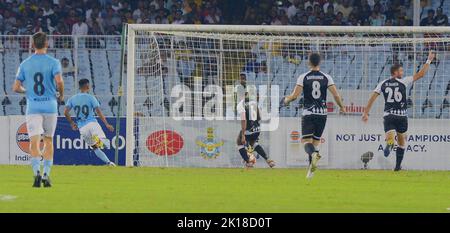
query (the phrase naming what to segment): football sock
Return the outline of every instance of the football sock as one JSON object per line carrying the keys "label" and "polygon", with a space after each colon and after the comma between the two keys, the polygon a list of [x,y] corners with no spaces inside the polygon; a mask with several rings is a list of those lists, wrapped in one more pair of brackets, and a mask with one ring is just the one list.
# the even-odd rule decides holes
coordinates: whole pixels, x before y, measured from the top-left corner
{"label": "football sock", "polygon": [[50,176],[51,167],[53,164],[53,160],[48,160],[44,159],[43,166],[43,173],[47,175],[48,176]]}
{"label": "football sock", "polygon": [[101,149],[97,148],[94,151],[94,152],[98,158],[102,160],[102,161],[106,163],[110,163],[110,161],[106,155]]}
{"label": "football sock", "polygon": [[400,168],[404,155],[405,151],[405,149],[400,147],[397,147],[396,152],[396,168]]}
{"label": "football sock", "polygon": [[311,163],[312,158],[312,154],[316,151],[315,146],[311,143],[307,143],[304,145],[304,149],[305,151],[308,155],[309,163]]}
{"label": "football sock", "polygon": [[239,152],[241,156],[244,161],[248,162],[249,160],[247,153],[247,152],[244,146],[240,146],[239,148]]}
{"label": "football sock", "polygon": [[270,159],[269,158],[269,157],[265,152],[263,148],[258,144],[257,146],[256,144],[255,150],[258,154],[266,160]]}
{"label": "football sock", "polygon": [[394,141],[395,142],[393,138],[392,139],[388,139],[387,142],[386,147],[390,149],[388,150],[392,150],[394,145]]}
{"label": "football sock", "polygon": [[32,157],[31,160],[31,164],[33,172],[33,173],[35,176],[39,174],[37,173],[40,173],[40,157]]}

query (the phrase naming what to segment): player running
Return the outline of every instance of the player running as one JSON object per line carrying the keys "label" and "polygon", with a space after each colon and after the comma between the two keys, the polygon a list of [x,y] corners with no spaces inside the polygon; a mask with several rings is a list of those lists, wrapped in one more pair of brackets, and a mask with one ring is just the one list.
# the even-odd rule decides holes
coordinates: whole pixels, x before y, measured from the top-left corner
{"label": "player running", "polygon": [[291,95],[282,98],[280,105],[282,106],[286,106],[291,102],[297,99],[303,91],[304,99],[304,106],[302,116],[302,121],[301,125],[302,129],[302,140],[304,144],[304,151],[308,154],[309,164],[308,172],[306,177],[311,179],[317,167],[320,157],[319,150],[320,140],[326,124],[327,116],[327,106],[326,102],[327,98],[327,89],[331,92],[336,102],[340,109],[340,113],[345,113],[344,105],[331,76],[321,71],[320,68],[321,56],[317,53],[312,53],[309,57],[309,61],[310,71],[303,74],[298,77],[296,85]]}
{"label": "player running", "polygon": [[[62,70],[60,62],[47,54],[48,41],[46,33],[38,32],[32,36],[32,45],[36,52],[26,59],[20,64],[13,87],[13,91],[17,93],[24,93],[27,99],[26,116],[26,121],[27,129],[30,140],[30,146],[31,164],[34,175],[34,180],[33,187],[41,187],[41,181],[44,187],[51,187],[50,174],[51,168],[53,164],[53,156],[54,152],[53,143],[53,137],[55,132],[57,121],[57,111],[58,101],[64,100],[64,85],[62,77]],[[43,174],[41,174],[41,155],[43,158]],[[42,138],[44,145],[43,151],[40,147]]]}
{"label": "player running", "polygon": [[[99,159],[100,158],[106,165],[115,166],[115,164],[109,160],[105,153],[101,150],[104,146],[103,142],[106,138],[105,134],[94,116],[94,110],[110,132],[114,132],[114,127],[108,123],[105,117],[99,107],[100,105],[97,99],[93,96],[89,94],[90,87],[88,79],[81,79],[79,82],[80,93],[73,96],[67,101],[64,113],[73,130],[79,130],[83,140],[87,143]],[[76,123],[71,119],[70,112],[73,109],[76,115]]]}
{"label": "player running", "polygon": [[258,144],[258,141],[260,133],[260,112],[256,101],[250,101],[248,96],[248,92],[245,93],[245,98],[238,103],[237,108],[237,112],[240,117],[241,121],[241,129],[238,136],[237,140],[238,150],[245,163],[246,168],[251,168],[254,166],[254,162],[249,158],[249,154],[251,154],[255,151],[262,157],[265,159],[269,167],[273,168],[275,166],[275,162],[267,155],[262,146]]}
{"label": "player running", "polygon": [[436,55],[431,51],[430,51],[426,62],[421,69],[414,75],[403,78],[404,70],[400,64],[395,64],[390,68],[391,78],[385,80],[379,83],[372,94],[363,113],[362,119],[364,122],[368,122],[369,113],[374,102],[380,94],[383,94],[385,100],[384,115],[384,128],[386,140],[386,145],[384,149],[384,156],[388,157],[391,151],[394,147],[395,140],[395,136],[397,136],[396,163],[394,171],[401,171],[401,164],[404,156],[406,143],[406,133],[408,128],[407,109],[407,89],[409,85],[423,77],[428,70],[430,65]]}

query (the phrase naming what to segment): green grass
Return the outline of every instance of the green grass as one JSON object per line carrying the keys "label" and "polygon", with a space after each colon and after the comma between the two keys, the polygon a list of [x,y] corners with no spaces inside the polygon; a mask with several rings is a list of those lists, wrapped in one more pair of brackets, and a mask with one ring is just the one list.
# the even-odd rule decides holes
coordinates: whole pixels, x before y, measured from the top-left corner
{"label": "green grass", "polygon": [[450,213],[450,171],[404,171],[397,173],[390,171],[333,170],[319,170],[312,181],[305,180],[305,169],[256,169],[252,170],[234,169],[205,169],[119,168],[84,166],[54,166],[52,173],[54,187],[47,189],[32,189],[31,169],[27,166],[0,166],[0,212],[445,212]]}

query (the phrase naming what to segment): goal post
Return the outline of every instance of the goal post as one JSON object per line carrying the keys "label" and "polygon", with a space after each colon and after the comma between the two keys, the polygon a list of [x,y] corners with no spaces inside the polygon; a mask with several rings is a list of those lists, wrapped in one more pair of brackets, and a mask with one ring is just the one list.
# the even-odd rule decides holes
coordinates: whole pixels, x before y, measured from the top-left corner
{"label": "goal post", "polygon": [[[450,85],[449,75],[445,73],[450,63],[450,27],[393,27],[285,26],[204,25],[169,25],[129,24],[127,32],[126,132],[127,136],[126,166],[136,165],[168,167],[238,167],[242,165],[236,149],[236,137],[240,129],[235,107],[246,91],[255,94],[268,119],[274,116],[279,117],[278,129],[261,133],[261,143],[265,145],[270,154],[276,154],[281,167],[304,166],[304,158],[293,158],[298,149],[296,144],[299,140],[296,135],[301,132],[299,124],[302,108],[302,97],[295,101],[275,114],[271,109],[281,97],[290,93],[296,84],[297,77],[308,70],[308,54],[313,51],[321,53],[322,58],[321,69],[332,76],[345,102],[349,115],[340,116],[331,96],[327,100],[329,119],[327,135],[330,142],[328,148],[345,133],[363,137],[365,131],[376,131],[377,136],[382,133],[382,101],[378,100],[373,109],[369,126],[360,125],[360,116],[371,92],[378,82],[390,77],[389,68],[393,63],[403,64],[406,76],[413,75],[424,63],[429,50],[435,50],[438,57],[424,78],[414,84],[408,91],[409,118],[419,121],[422,128],[437,128],[450,118],[448,93]],[[330,167],[347,167],[346,163],[332,157],[345,152],[338,152],[327,159]],[[356,151],[377,150],[368,142],[356,146]],[[245,90],[242,89],[241,78],[246,79]],[[377,137],[377,143],[382,144],[382,138]],[[351,129],[347,132],[345,126]]]}

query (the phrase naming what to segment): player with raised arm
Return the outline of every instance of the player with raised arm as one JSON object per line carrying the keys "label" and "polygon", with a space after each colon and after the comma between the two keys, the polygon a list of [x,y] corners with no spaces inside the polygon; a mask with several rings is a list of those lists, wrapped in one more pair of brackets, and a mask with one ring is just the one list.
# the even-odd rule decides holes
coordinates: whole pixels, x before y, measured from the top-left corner
{"label": "player with raised arm", "polygon": [[364,122],[368,121],[370,111],[374,102],[380,94],[383,94],[385,102],[384,113],[384,128],[386,140],[386,145],[384,149],[384,156],[388,157],[394,146],[396,134],[398,146],[396,150],[396,163],[394,171],[401,171],[401,164],[404,156],[406,143],[406,133],[408,128],[407,109],[407,90],[409,85],[422,78],[428,70],[430,65],[436,55],[430,50],[426,63],[423,65],[422,69],[412,76],[402,78],[404,71],[401,65],[395,64],[390,68],[391,77],[379,83],[372,94],[365,108],[362,118]]}
{"label": "player with raised arm", "polygon": [[303,91],[304,99],[304,106],[302,116],[302,121],[301,125],[302,129],[302,140],[304,144],[304,151],[308,154],[309,164],[308,172],[306,177],[311,179],[317,167],[318,162],[321,157],[319,153],[319,147],[322,134],[325,128],[327,117],[327,106],[326,102],[327,98],[327,89],[331,92],[336,102],[340,109],[340,113],[345,113],[345,110],[343,102],[331,76],[321,71],[320,68],[321,56],[317,53],[312,53],[309,57],[309,61],[310,71],[303,74],[298,77],[296,85],[293,91],[290,95],[283,97],[280,104],[282,107],[287,105],[299,97]]}
{"label": "player with raised arm", "polygon": [[[27,129],[30,140],[30,146],[31,164],[34,175],[34,180],[33,187],[41,187],[41,181],[44,187],[51,187],[50,174],[53,163],[53,156],[54,152],[53,139],[57,123],[57,112],[58,100],[63,102],[64,96],[64,83],[62,77],[62,70],[60,62],[56,59],[47,54],[48,41],[46,33],[39,32],[32,35],[32,45],[36,52],[26,59],[20,64],[13,87],[13,91],[17,93],[24,93],[27,99],[26,116],[26,121]],[[41,174],[41,155],[43,158],[43,174]],[[42,138],[45,147],[42,151],[40,147]]]}
{"label": "player with raised arm", "polygon": [[275,162],[267,155],[263,148],[258,142],[260,134],[260,120],[261,120],[259,108],[257,102],[249,100],[248,92],[246,92],[244,98],[238,103],[237,108],[237,112],[241,120],[241,129],[238,136],[237,141],[238,150],[242,158],[245,162],[245,167],[250,168],[254,166],[254,161],[248,156],[255,151],[262,157],[264,158],[270,168],[272,168],[275,166]]}
{"label": "player with raised arm", "polygon": [[[79,82],[80,93],[73,96],[67,101],[64,113],[73,130],[79,130],[83,140],[87,143],[99,159],[100,158],[106,165],[115,166],[115,164],[109,160],[105,153],[102,150],[104,146],[104,141],[106,136],[94,115],[94,111],[105,125],[109,131],[114,132],[114,127],[108,123],[105,117],[99,107],[100,105],[97,99],[93,96],[89,94],[90,87],[88,79],[81,79]],[[72,119],[70,112],[73,109],[76,115],[76,124]]]}

